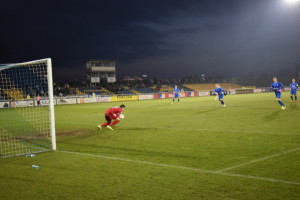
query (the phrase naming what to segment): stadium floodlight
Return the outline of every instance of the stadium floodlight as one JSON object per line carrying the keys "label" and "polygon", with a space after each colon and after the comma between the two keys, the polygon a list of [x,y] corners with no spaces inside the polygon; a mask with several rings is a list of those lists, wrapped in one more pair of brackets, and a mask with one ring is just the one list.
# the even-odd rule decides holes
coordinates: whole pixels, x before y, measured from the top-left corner
{"label": "stadium floodlight", "polygon": [[285,2],[290,3],[298,3],[300,0],[284,0]]}
{"label": "stadium floodlight", "polygon": [[56,150],[55,124],[54,117],[54,103],[53,90],[52,69],[51,58],[27,62],[10,64],[1,64],[0,67],[0,158],[10,157],[15,156],[52,150]]}

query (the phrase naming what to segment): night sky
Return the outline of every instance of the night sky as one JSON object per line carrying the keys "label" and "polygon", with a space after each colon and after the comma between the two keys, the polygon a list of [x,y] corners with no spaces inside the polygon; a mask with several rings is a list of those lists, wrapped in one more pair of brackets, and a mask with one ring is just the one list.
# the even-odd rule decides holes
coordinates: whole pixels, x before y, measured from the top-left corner
{"label": "night sky", "polygon": [[117,60],[117,76],[121,77],[147,74],[149,77],[168,78],[172,79],[194,74],[203,74],[212,75],[221,74],[225,77],[230,77],[244,75],[251,73],[258,74],[264,72],[273,73],[278,70],[285,68],[293,71],[300,63],[300,12],[299,3],[289,4],[282,0],[104,0],[38,0],[3,0],[0,7],[1,23],[0,54],[1,63],[8,63],[26,61],[48,57],[52,58],[55,80],[62,80],[80,78],[85,78],[85,63],[90,59],[108,59]]}

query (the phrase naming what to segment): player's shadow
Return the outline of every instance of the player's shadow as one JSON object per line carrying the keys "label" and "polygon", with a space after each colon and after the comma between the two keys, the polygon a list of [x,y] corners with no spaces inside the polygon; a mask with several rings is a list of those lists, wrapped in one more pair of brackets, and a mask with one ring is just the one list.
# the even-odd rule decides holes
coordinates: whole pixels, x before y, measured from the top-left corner
{"label": "player's shadow", "polygon": [[170,105],[171,106],[173,104],[167,103],[162,103],[162,104],[150,106],[150,107],[154,108],[155,107],[164,107]]}
{"label": "player's shadow", "polygon": [[120,129],[123,130],[135,130],[133,131],[140,130],[147,130],[145,129],[152,130],[156,130],[156,128],[154,127],[123,127],[119,129],[120,131]]}
{"label": "player's shadow", "polygon": [[219,107],[215,107],[215,108],[201,111],[194,113],[197,114],[202,114],[212,112],[216,110],[223,109]]}
{"label": "player's shadow", "polygon": [[277,111],[272,113],[271,114],[264,117],[264,122],[268,122],[274,120],[275,118],[275,121],[280,112],[283,112],[281,111]]}
{"label": "player's shadow", "polygon": [[293,109],[297,109],[298,108],[298,104],[294,103],[291,103],[289,107],[289,108]]}

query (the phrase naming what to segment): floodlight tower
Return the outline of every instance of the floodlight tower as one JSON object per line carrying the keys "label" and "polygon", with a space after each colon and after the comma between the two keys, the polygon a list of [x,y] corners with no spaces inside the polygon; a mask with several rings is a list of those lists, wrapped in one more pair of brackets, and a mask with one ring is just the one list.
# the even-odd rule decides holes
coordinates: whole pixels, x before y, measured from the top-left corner
{"label": "floodlight tower", "polygon": [[[297,16],[298,21],[300,18],[300,0],[282,0],[284,1],[288,4],[292,6],[296,6],[297,8],[297,12],[298,18]],[[300,66],[300,48],[299,51],[298,66],[296,68],[296,72],[297,70],[296,74],[300,80],[300,70],[299,72]],[[300,46],[300,38],[299,36],[298,40],[299,48]],[[300,29],[300,25],[299,27],[300,22],[300,21],[299,21],[298,26],[299,26],[298,29]],[[299,31],[300,33],[300,30]]]}

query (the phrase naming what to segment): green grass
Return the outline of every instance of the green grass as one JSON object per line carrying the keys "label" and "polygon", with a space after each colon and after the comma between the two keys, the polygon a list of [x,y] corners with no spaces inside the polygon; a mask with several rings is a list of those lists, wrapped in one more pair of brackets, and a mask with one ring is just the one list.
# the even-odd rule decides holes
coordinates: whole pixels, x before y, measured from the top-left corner
{"label": "green grass", "polygon": [[[300,105],[289,103],[288,93],[284,93],[283,101],[287,104],[287,110],[281,110],[272,93],[261,94],[232,95],[225,97],[226,108],[222,108],[218,101],[213,101],[214,97],[198,97],[181,99],[181,104],[171,105],[170,99],[145,101],[126,102],[125,119],[116,126],[114,131],[105,130],[100,131],[96,129],[97,124],[104,121],[103,113],[107,108],[121,104],[120,102],[55,106],[56,116],[57,140],[58,151],[39,154],[32,158],[20,157],[1,159],[0,172],[1,199],[140,199],[186,199],[223,200],[244,199],[297,200],[300,195]],[[40,169],[36,170],[31,168],[32,163],[39,165]]]}

